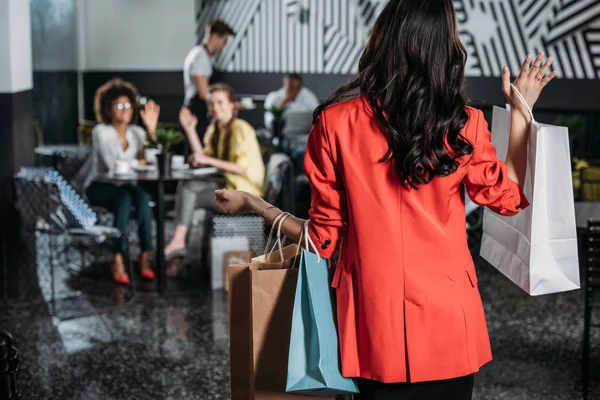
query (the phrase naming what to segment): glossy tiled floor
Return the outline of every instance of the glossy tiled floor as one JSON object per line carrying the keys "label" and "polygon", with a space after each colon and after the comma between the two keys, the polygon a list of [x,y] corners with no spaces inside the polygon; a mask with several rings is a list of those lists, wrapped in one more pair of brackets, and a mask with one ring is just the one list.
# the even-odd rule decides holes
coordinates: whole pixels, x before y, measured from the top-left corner
{"label": "glossy tiled floor", "polygon": [[[153,285],[142,285],[133,300],[129,291],[115,287],[105,279],[94,279],[70,284],[71,295],[74,286],[83,294],[79,299],[58,301],[53,309],[48,303],[0,309],[0,326],[13,334],[20,353],[22,369],[19,379],[24,399],[103,399],[228,399],[228,348],[225,295],[221,292],[211,292],[201,281],[188,279],[170,282],[169,293],[162,297],[155,294]],[[583,295],[581,291],[535,298],[529,297],[488,266],[478,261],[479,284],[486,309],[495,359],[477,375],[474,399],[489,400],[511,399],[571,400],[580,398],[580,348],[582,327]],[[590,399],[600,399],[600,350],[594,356],[596,375]],[[595,335],[596,349],[600,349],[600,335]],[[95,295],[97,299],[88,299],[88,295]]]}

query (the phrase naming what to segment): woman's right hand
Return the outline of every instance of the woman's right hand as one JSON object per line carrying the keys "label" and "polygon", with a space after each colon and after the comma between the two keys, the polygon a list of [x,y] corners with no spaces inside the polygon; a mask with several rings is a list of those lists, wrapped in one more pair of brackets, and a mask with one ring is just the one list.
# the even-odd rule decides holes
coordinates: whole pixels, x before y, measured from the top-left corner
{"label": "woman's right hand", "polygon": [[196,127],[198,122],[198,118],[186,107],[182,107],[179,114],[179,120],[184,130],[189,131],[194,131]]}
{"label": "woman's right hand", "polygon": [[215,204],[219,209],[222,212],[228,215],[235,215],[248,213],[253,210],[252,203],[252,196],[248,193],[241,191],[223,189],[215,191]]}
{"label": "woman's right hand", "polygon": [[[525,100],[531,110],[533,108],[543,88],[556,76],[557,72],[555,71],[548,75],[545,75],[552,63],[552,58],[549,56],[543,64],[544,52],[540,52],[531,65],[533,55],[528,55],[524,61],[518,76],[513,83]],[[502,89],[512,109],[519,110],[529,121],[530,115],[511,88],[510,75],[509,69],[505,66],[502,73]]]}

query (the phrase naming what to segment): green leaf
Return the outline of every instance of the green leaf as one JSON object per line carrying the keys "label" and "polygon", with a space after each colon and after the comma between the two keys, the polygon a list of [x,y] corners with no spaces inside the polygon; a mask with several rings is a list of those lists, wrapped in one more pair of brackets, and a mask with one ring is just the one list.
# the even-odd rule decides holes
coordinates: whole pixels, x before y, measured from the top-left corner
{"label": "green leaf", "polygon": [[174,129],[158,128],[156,134],[156,141],[149,140],[149,147],[159,149],[163,153],[171,153],[176,146],[182,143],[185,139],[185,135],[180,131]]}
{"label": "green leaf", "polygon": [[282,106],[274,106],[269,110],[273,115],[275,120],[279,120],[283,119],[283,114],[288,106],[284,105]]}

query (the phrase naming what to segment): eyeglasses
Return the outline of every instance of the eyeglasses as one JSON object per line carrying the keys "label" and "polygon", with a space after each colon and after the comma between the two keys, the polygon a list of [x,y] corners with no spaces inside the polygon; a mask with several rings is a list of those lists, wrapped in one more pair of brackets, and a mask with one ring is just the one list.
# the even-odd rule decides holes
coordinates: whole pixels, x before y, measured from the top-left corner
{"label": "eyeglasses", "polygon": [[118,103],[114,104],[114,109],[119,111],[124,110],[128,110],[132,108],[132,107],[131,103],[127,102],[123,103]]}

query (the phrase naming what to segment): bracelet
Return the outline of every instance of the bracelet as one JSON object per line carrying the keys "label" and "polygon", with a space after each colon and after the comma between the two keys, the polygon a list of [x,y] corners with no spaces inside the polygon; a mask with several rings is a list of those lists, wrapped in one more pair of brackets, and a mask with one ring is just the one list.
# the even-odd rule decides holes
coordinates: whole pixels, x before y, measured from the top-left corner
{"label": "bracelet", "polygon": [[261,215],[264,220],[265,217],[265,213],[269,210],[277,207],[274,206],[270,206],[268,207],[264,210],[263,211]]}

